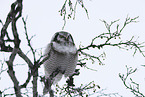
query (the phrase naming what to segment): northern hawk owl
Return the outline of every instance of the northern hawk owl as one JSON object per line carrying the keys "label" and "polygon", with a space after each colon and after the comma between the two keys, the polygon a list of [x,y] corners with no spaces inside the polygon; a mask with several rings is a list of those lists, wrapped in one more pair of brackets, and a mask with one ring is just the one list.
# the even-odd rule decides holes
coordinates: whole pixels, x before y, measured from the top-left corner
{"label": "northern hawk owl", "polygon": [[74,42],[72,37],[70,33],[63,31],[59,31],[61,32],[56,32],[52,38],[51,42],[47,45],[47,47],[45,51],[45,55],[49,55],[48,61],[47,59],[44,64],[45,77],[46,79],[50,77],[53,73],[57,72],[57,76],[56,74],[54,78],[52,78],[52,83],[54,84],[61,80],[62,76],[64,75],[66,77],[70,76],[74,73],[76,66],[78,58],[78,54],[77,49]]}

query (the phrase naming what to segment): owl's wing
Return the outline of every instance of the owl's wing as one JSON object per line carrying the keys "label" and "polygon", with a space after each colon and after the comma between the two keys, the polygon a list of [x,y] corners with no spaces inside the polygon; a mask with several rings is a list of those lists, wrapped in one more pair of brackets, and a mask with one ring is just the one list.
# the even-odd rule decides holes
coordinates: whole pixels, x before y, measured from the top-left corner
{"label": "owl's wing", "polygon": [[46,69],[48,69],[46,67],[48,64],[48,62],[47,62],[50,56],[51,48],[52,48],[52,44],[50,43],[49,43],[46,48],[44,52],[44,56],[43,54],[45,62],[44,63],[44,68],[46,78],[47,77],[49,77],[49,75],[47,71],[47,70],[45,70]]}

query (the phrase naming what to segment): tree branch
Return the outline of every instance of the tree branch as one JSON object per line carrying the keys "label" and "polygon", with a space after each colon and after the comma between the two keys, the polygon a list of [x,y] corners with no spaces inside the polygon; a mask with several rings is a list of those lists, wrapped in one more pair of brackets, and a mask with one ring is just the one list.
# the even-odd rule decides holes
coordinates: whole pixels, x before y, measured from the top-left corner
{"label": "tree branch", "polygon": [[25,21],[23,17],[22,20],[24,24],[25,33],[28,44],[28,45],[30,48],[32,52],[34,60],[34,62],[36,62],[36,58],[35,51],[32,46],[30,42],[32,38],[29,39],[27,30],[26,23],[26,19]]}
{"label": "tree branch", "polygon": [[128,86],[127,81],[128,78],[129,80],[129,76],[133,74],[137,71],[137,67],[136,69],[132,69],[132,67],[127,67],[126,65],[127,71],[126,75],[124,74],[120,74],[119,72],[119,77],[120,77],[125,87],[131,91],[135,96],[140,97],[145,97],[145,95],[144,94],[140,92],[139,88],[139,84],[133,81],[131,77],[130,80],[131,82]]}
{"label": "tree branch", "polygon": [[8,66],[8,71],[7,71],[10,77],[14,84],[14,88],[16,96],[18,97],[22,97],[20,90],[19,82],[18,81],[15,75],[15,71],[13,69],[13,62],[17,53],[18,49],[19,48],[14,48],[12,53],[9,59],[10,60],[6,62]]}
{"label": "tree branch", "polygon": [[21,86],[20,84],[20,88],[26,88],[28,84],[30,81],[32,75],[31,74],[29,70],[28,75],[28,76],[25,82],[25,84],[24,82]]}
{"label": "tree branch", "polygon": [[[145,58],[145,56],[144,51],[141,49],[145,47],[145,42],[137,42],[137,40],[134,40],[134,36],[133,35],[131,39],[126,41],[120,40],[121,38],[121,34],[123,30],[127,25],[131,23],[134,23],[139,22],[135,20],[139,18],[137,17],[131,19],[130,17],[127,17],[125,21],[123,26],[121,27],[120,28],[118,23],[117,25],[116,28],[116,31],[112,32],[111,29],[112,26],[119,21],[119,19],[114,21],[112,21],[109,25],[105,20],[101,20],[105,25],[106,28],[108,32],[104,33],[102,33],[99,35],[93,38],[90,44],[89,45],[84,47],[85,46],[79,46],[81,47],[77,50],[82,54],[79,55],[84,55],[89,57],[90,58],[86,58],[86,57],[80,61],[91,59],[89,60],[92,60],[92,64],[94,61],[93,59],[97,59],[99,63],[99,64],[103,64],[102,60],[101,59],[102,57],[104,61],[105,53],[104,55],[102,54],[100,55],[101,57],[94,56],[84,52],[86,50],[92,49],[96,48],[99,49],[103,48],[107,46],[118,47],[118,48],[127,50],[134,49],[133,57],[135,55],[138,50]],[[97,40],[101,41],[104,43],[97,44],[93,43]],[[116,41],[118,37],[119,41],[116,42],[115,39]],[[114,40],[113,42],[111,41]]]}
{"label": "tree branch", "polygon": [[[65,0],[65,1],[62,7],[59,11],[60,12],[60,16],[64,17],[63,18],[64,23],[62,28],[63,30],[66,24],[66,19],[69,19],[73,17],[74,20],[75,18],[76,11],[77,3],[79,3],[79,5],[85,10],[88,20],[89,18],[89,17],[87,9],[84,5],[83,0],[77,0],[75,1],[75,5],[73,7],[73,1],[71,0]],[[69,11],[68,13],[67,9],[67,4],[68,2]]]}
{"label": "tree branch", "polygon": [[24,54],[20,48],[19,47],[18,54],[24,61],[25,59],[25,61],[28,65],[31,70],[33,68],[33,64],[29,58]]}
{"label": "tree branch", "polygon": [[[7,18],[5,24],[4,23],[3,27],[1,31],[1,35],[0,40],[1,51],[10,52],[12,52],[10,56],[8,61],[6,61],[8,67],[8,71],[7,71],[10,77],[13,82],[14,86],[14,90],[17,97],[21,97],[22,96],[21,93],[20,89],[19,82],[16,77],[15,75],[15,71],[13,69],[13,63],[17,53],[18,53],[20,42],[19,36],[17,31],[16,24],[17,20],[21,17],[22,9],[22,0],[18,0],[16,1],[13,3],[12,3],[10,12],[9,13],[7,16]],[[14,38],[14,45],[15,47],[13,48],[9,46],[7,46],[6,47],[5,42],[4,38],[6,34],[7,37],[9,41],[10,40],[10,36],[9,38],[7,31],[6,30],[11,22],[12,26],[12,31]],[[17,15],[18,13],[18,17]]]}

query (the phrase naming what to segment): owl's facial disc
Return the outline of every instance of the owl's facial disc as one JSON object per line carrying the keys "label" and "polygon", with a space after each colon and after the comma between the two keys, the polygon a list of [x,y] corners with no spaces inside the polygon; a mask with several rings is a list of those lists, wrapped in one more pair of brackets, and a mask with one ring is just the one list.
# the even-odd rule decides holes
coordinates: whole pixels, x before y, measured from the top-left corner
{"label": "owl's facial disc", "polygon": [[60,33],[58,37],[57,36],[58,41],[67,42],[72,42],[72,40],[69,34],[65,35],[64,35]]}
{"label": "owl's facial disc", "polygon": [[61,53],[71,53],[76,54],[77,50],[76,46],[75,45],[72,37],[70,33],[62,31],[60,32],[55,33],[51,41],[53,49]]}
{"label": "owl's facial disc", "polygon": [[72,34],[70,34],[67,32],[61,31],[63,32],[57,32],[54,37],[53,41],[57,42],[68,43],[74,43],[73,39],[71,35]]}

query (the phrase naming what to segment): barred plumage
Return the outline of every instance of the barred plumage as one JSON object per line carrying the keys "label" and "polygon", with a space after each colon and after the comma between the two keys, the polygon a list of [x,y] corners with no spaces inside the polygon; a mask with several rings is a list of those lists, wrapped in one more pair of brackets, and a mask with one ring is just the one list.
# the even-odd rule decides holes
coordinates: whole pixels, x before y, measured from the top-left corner
{"label": "barred plumage", "polygon": [[49,43],[45,51],[45,55],[47,55],[49,53],[50,56],[48,60],[44,63],[45,77],[45,78],[49,78],[50,75],[54,72],[55,72],[55,70],[59,69],[59,73],[53,78],[53,84],[54,84],[61,80],[62,76],[64,75],[66,77],[70,76],[74,73],[76,66],[78,58],[78,54],[77,49],[75,45],[72,37],[70,33],[62,31],[60,32],[55,33],[52,39],[50,45]]}

